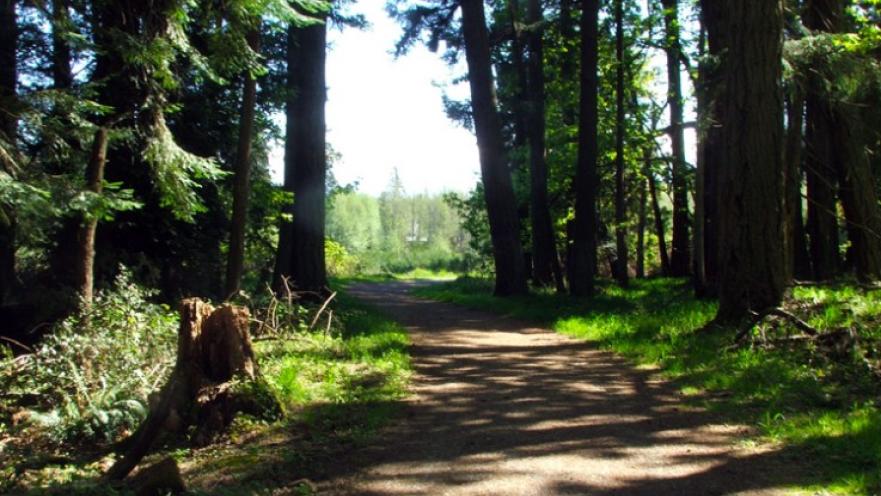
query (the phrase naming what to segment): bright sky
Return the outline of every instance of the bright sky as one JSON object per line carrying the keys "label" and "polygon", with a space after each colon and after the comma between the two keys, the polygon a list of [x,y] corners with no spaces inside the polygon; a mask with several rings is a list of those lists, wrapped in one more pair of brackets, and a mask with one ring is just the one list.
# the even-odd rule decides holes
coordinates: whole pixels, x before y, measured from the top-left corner
{"label": "bright sky", "polygon": [[[452,70],[436,55],[417,43],[406,56],[396,59],[391,53],[402,29],[384,11],[386,0],[359,0],[350,12],[363,14],[371,25],[365,30],[332,28],[328,33],[329,47],[326,73],[328,88],[327,116],[328,142],[343,157],[333,165],[333,173],[340,184],[358,182],[360,191],[377,196],[387,187],[394,168],[398,170],[406,191],[411,193],[455,191],[464,192],[471,190],[479,179],[479,162],[476,141],[472,133],[458,126],[446,117],[442,103],[443,85],[451,98],[464,99],[469,97],[468,84],[448,85],[452,79],[465,73],[464,62]],[[659,102],[666,98],[666,77],[663,52],[658,51],[651,56],[651,65],[659,72],[652,88]],[[269,158],[274,181],[283,182],[283,144],[278,142]],[[686,159],[693,164],[695,159],[695,132],[686,129]],[[693,102],[686,99],[686,121],[694,119]],[[683,69],[683,84],[687,95],[692,85]],[[662,149],[669,150],[669,140],[660,138]],[[276,116],[280,125],[284,127],[284,114]],[[668,122],[666,112],[661,126]]]}
{"label": "bright sky", "polygon": [[[465,192],[473,188],[478,179],[479,163],[475,137],[446,118],[442,102],[443,90],[433,83],[446,84],[462,72],[450,70],[440,58],[420,45],[413,48],[410,53],[396,60],[391,52],[402,30],[384,11],[385,0],[360,0],[352,9],[353,13],[364,13],[371,26],[365,30],[331,28],[328,34],[329,48],[326,73],[328,88],[327,117],[328,141],[343,158],[333,166],[333,173],[342,185],[357,181],[361,192],[377,195],[386,189],[395,166],[408,193],[456,191]],[[279,144],[270,157],[274,180],[282,182],[283,147]],[[448,88],[449,94],[458,98],[468,95],[467,84]]]}

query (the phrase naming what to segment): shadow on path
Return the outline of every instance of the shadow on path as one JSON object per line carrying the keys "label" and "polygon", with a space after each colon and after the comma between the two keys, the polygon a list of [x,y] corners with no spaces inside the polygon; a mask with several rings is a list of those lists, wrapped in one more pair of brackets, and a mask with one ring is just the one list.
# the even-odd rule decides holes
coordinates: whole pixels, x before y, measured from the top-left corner
{"label": "shadow on path", "polygon": [[777,494],[803,479],[793,461],[799,456],[790,449],[747,449],[739,442],[748,431],[744,426],[724,425],[708,412],[684,406],[675,388],[656,377],[651,371],[639,370],[613,354],[563,336],[491,314],[419,299],[408,293],[414,283],[394,282],[379,284],[359,284],[348,289],[353,296],[379,307],[411,332],[414,374],[411,398],[406,401],[401,420],[371,446],[351,454],[334,465],[320,485],[321,494],[401,495],[406,494],[529,494],[652,495]]}

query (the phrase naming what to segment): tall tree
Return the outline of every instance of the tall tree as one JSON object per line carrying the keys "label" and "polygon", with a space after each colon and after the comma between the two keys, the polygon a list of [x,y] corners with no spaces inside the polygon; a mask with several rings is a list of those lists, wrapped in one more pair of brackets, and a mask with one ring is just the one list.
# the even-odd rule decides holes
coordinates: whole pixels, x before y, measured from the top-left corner
{"label": "tall tree", "polygon": [[[14,0],[0,0],[0,140],[5,141],[10,148],[14,147],[17,134],[17,121],[15,107],[17,78],[17,48],[18,30]],[[0,305],[5,301],[15,283],[15,273],[16,229],[15,214],[11,205],[0,205]],[[14,177],[15,173],[11,165],[3,161],[3,172]]]}
{"label": "tall tree", "polygon": [[73,76],[71,64],[71,50],[68,41],[65,36],[70,28],[69,0],[54,0],[52,3],[52,68],[53,82],[56,89],[63,89],[70,88],[73,83]]}
{"label": "tall tree", "polygon": [[[234,167],[233,202],[225,290],[224,294],[228,297],[238,292],[240,288],[244,264],[245,238],[250,189],[251,159],[252,138],[256,105],[256,77],[247,69],[243,76],[243,88],[239,124],[239,132]],[[250,48],[256,52],[259,48],[260,33],[258,24],[257,28],[249,32],[247,37]]]}
{"label": "tall tree", "polygon": [[719,219],[718,210],[719,188],[719,174],[724,168],[724,155],[722,145],[725,100],[721,61],[727,52],[727,41],[725,15],[723,2],[712,0],[700,0],[700,20],[702,29],[706,31],[706,44],[709,57],[703,57],[699,67],[698,104],[700,126],[699,131],[700,152],[701,156],[698,161],[701,169],[699,190],[702,196],[701,214],[702,222],[701,244],[703,248],[703,286],[698,288],[703,296],[712,296],[718,292],[719,276]]}
{"label": "tall tree", "polygon": [[[77,237],[76,278],[77,290],[83,304],[89,306],[93,302],[94,284],[95,238],[98,223],[98,219],[93,212],[82,217]],[[92,148],[86,171],[86,189],[96,195],[100,195],[103,190],[104,175],[107,158],[108,138],[108,129],[101,125],[94,133]]]}
{"label": "tall tree", "polygon": [[482,0],[461,0],[462,26],[471,93],[472,111],[479,152],[495,265],[495,294],[500,297],[527,293],[528,289],[519,233],[519,225],[516,208],[516,202],[504,147],[500,120],[496,106],[496,95],[494,87],[485,14]]}
{"label": "tall tree", "polygon": [[671,262],[672,275],[679,277],[687,275],[690,269],[689,251],[690,247],[689,234],[688,193],[687,171],[684,140],[684,109],[680,68],[682,53],[680,39],[678,0],[662,0],[666,36],[665,49],[667,61],[668,91],[668,100],[670,111],[670,133],[672,153],[673,219],[673,232]]}
{"label": "tall tree", "polygon": [[279,244],[277,275],[290,276],[293,285],[299,290],[322,293],[327,285],[325,258],[325,218],[327,162],[326,153],[325,103],[326,99],[325,65],[326,59],[326,23],[303,27],[291,26],[288,36],[288,90],[285,156],[285,186],[293,195],[292,218],[289,224],[284,225]]}
{"label": "tall tree", "polygon": [[[836,163],[840,159],[833,149],[834,117],[823,90],[825,83],[819,74],[813,73],[808,76],[806,103],[806,149],[805,166],[808,202],[807,228],[810,239],[810,248],[814,279],[822,280],[832,278],[840,272],[839,233],[835,192],[837,186]],[[803,22],[807,28],[821,32],[831,32],[837,29],[843,4],[838,0],[812,0],[807,3]]]}
{"label": "tall tree", "polygon": [[543,18],[541,0],[528,0],[527,21],[532,28],[528,40],[529,55],[528,60],[528,91],[530,115],[528,130],[529,134],[530,166],[530,205],[533,251],[533,278],[538,285],[547,286],[556,281],[558,291],[564,290],[548,201],[548,168],[546,158],[545,135],[545,89],[543,35],[544,30],[540,28]]}
{"label": "tall tree", "polygon": [[616,125],[615,140],[616,146],[615,173],[615,225],[616,247],[615,277],[621,285],[626,286],[629,278],[628,271],[628,256],[626,222],[627,218],[626,205],[626,196],[624,175],[625,169],[624,151],[626,118],[624,102],[625,102],[625,73],[623,0],[615,0],[615,14],[616,32],[615,36],[616,56]]}
{"label": "tall tree", "polygon": [[728,0],[724,9],[729,51],[724,59],[725,115],[732,117],[726,120],[722,133],[726,167],[720,174],[720,251],[721,273],[719,320],[743,319],[750,310],[759,311],[780,304],[784,288],[782,158],[783,132],[782,60],[783,5],[781,0]]}
{"label": "tall tree", "polygon": [[804,96],[798,87],[791,88],[787,100],[787,118],[786,139],[784,152],[785,164],[784,184],[785,194],[785,221],[784,232],[787,280],[800,279],[806,279],[811,277],[811,268],[806,235],[802,211],[802,179],[804,108]]}
{"label": "tall tree", "polygon": [[570,293],[578,296],[591,294],[594,290],[594,279],[596,271],[597,249],[597,208],[596,204],[598,147],[597,140],[598,118],[598,26],[599,0],[581,0],[582,15],[580,23],[581,31],[581,60],[578,147],[578,155],[574,182],[575,204],[575,216],[573,230],[572,258],[568,261],[570,278]]}

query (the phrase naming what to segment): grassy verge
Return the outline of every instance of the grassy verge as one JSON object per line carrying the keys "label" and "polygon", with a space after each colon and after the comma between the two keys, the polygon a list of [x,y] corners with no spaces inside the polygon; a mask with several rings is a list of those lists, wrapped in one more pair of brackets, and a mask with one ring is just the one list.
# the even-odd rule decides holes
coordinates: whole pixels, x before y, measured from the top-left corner
{"label": "grassy verge", "polygon": [[[881,489],[881,411],[878,406],[879,385],[862,356],[855,356],[848,350],[841,350],[838,356],[816,346],[732,347],[733,331],[715,332],[701,331],[717,311],[715,303],[694,299],[686,282],[668,279],[636,281],[626,290],[609,284],[591,299],[577,299],[549,294],[536,294],[525,298],[503,299],[491,297],[491,282],[467,279],[416,289],[418,295],[505,314],[537,323],[575,337],[599,343],[641,364],[656,365],[691,398],[735,420],[755,424],[764,440],[788,445],[816,466],[805,483],[811,488],[849,494],[877,494]],[[789,304],[812,325],[820,329],[854,328],[871,357],[877,359],[881,333],[881,291],[867,292],[845,286],[834,288],[797,288]],[[791,330],[764,324],[755,329],[757,335],[772,333],[783,335]]]}
{"label": "grassy verge", "polygon": [[[268,494],[278,488],[293,490],[293,494],[312,494],[310,480],[332,470],[340,455],[372,439],[380,428],[392,421],[405,394],[409,375],[408,337],[403,329],[377,311],[340,294],[334,306],[335,323],[328,332],[323,325],[314,331],[294,330],[283,332],[277,339],[255,340],[257,360],[271,392],[283,407],[282,418],[264,419],[242,416],[236,419],[228,437],[220,443],[198,450],[171,447],[153,455],[145,463],[170,455],[177,460],[189,489],[196,494]],[[110,488],[96,484],[95,479],[114,461],[110,456],[99,459],[79,456],[89,448],[69,441],[51,447],[53,459],[46,460],[50,446],[26,453],[26,457],[4,466],[9,479],[0,481],[0,494],[11,490],[31,494],[110,494]],[[0,435],[12,427],[0,418]],[[0,458],[4,456],[0,442]]]}

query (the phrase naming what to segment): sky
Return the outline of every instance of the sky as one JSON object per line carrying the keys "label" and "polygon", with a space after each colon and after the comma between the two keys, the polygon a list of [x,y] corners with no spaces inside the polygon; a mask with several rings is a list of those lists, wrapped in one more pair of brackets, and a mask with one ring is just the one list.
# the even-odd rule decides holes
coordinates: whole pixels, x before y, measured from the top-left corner
{"label": "sky", "polygon": [[[351,7],[351,14],[363,14],[371,25],[364,30],[331,28],[328,33],[329,49],[327,59],[326,78],[328,87],[327,116],[327,141],[342,158],[333,163],[332,172],[341,185],[357,182],[359,191],[376,196],[386,189],[396,168],[407,193],[438,193],[452,191],[463,193],[472,190],[479,179],[479,160],[475,137],[471,132],[457,125],[446,116],[442,102],[444,92],[457,99],[468,99],[470,94],[467,84],[449,85],[450,81],[466,72],[463,61],[455,68],[448,67],[438,54],[429,52],[423,45],[416,44],[408,54],[396,59],[392,52],[402,30],[395,21],[389,18],[384,9],[386,0],[360,0]],[[651,54],[650,65],[659,73],[652,86],[657,101],[666,99],[665,59],[661,51]],[[283,144],[278,142],[269,156],[274,182],[283,182]],[[695,157],[695,132],[686,129],[686,159],[693,164]],[[694,120],[693,102],[686,99],[686,121]],[[690,93],[692,87],[684,69],[682,75],[685,92]],[[662,138],[658,140],[664,152],[669,152],[669,139]],[[280,126],[284,127],[284,114],[275,116]],[[667,126],[666,114],[659,125]]]}
{"label": "sky", "polygon": [[[359,191],[377,196],[386,188],[396,167],[407,193],[468,192],[478,181],[479,162],[476,141],[472,133],[449,120],[444,112],[441,87],[463,72],[461,68],[451,69],[436,55],[420,45],[396,60],[391,53],[402,29],[384,11],[385,0],[360,0],[350,11],[363,14],[371,25],[365,30],[331,28],[328,33],[329,47],[326,72],[328,89],[327,114],[328,142],[342,158],[333,164],[333,173],[340,185],[358,181]],[[270,157],[274,181],[282,182],[283,148],[279,142]],[[447,88],[449,95],[459,98],[468,96],[467,84]]]}

